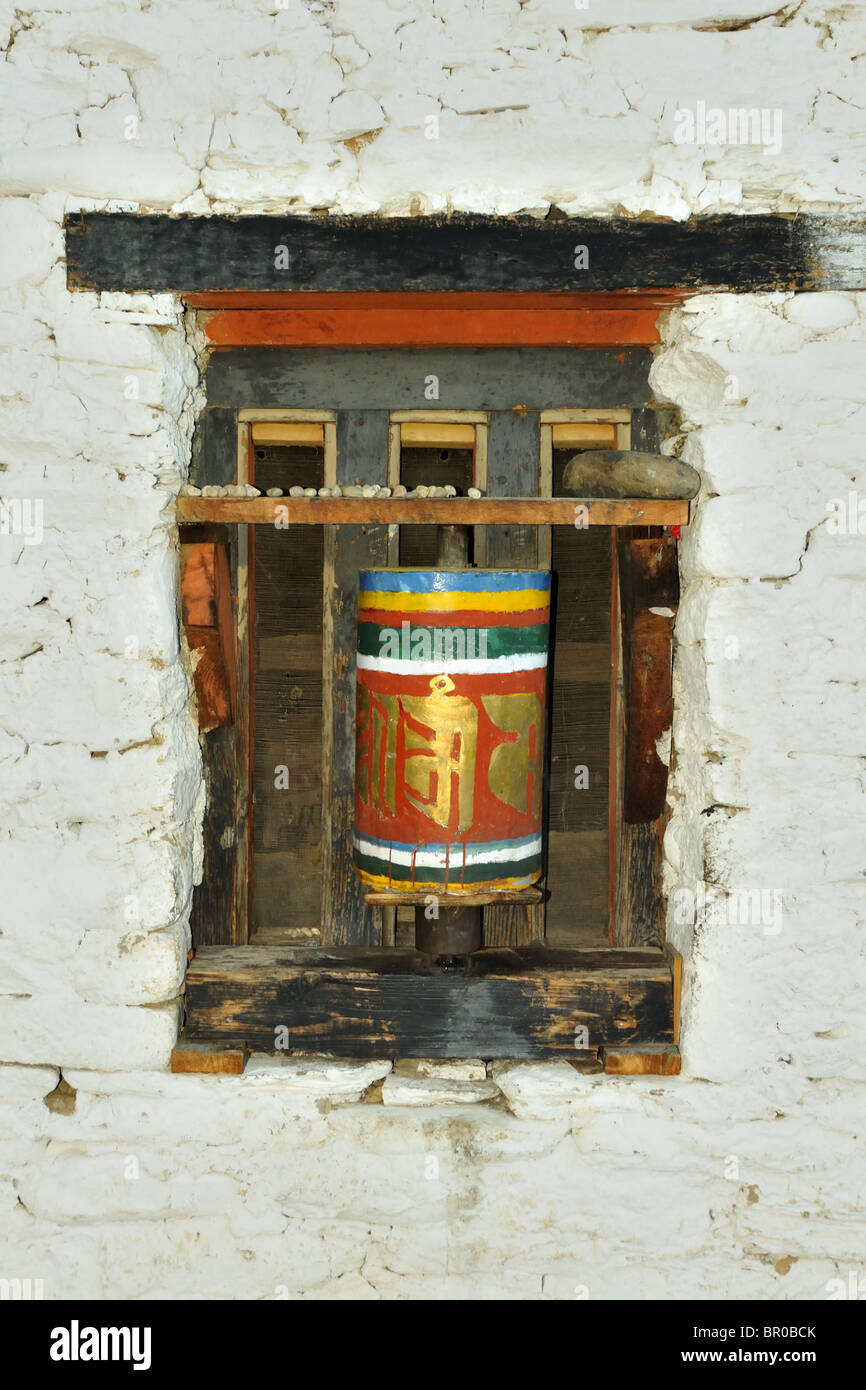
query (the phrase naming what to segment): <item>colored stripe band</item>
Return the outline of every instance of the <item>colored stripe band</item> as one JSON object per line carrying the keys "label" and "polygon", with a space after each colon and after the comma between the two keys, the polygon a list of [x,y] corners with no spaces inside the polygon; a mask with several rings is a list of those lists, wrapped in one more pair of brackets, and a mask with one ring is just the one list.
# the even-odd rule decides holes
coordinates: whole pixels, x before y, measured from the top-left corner
{"label": "colored stripe band", "polygon": [[[548,598],[547,592],[534,588],[483,594],[462,590],[436,594],[436,611],[449,612],[471,609],[483,612],[500,612],[523,611],[529,608],[545,608]],[[431,609],[431,595],[427,593],[384,593],[364,589],[359,592],[359,611],[372,608],[388,612],[425,612]]]}
{"label": "colored stripe band", "polygon": [[[463,589],[435,594],[435,609],[440,612],[451,612],[463,609],[483,612],[492,611],[524,611],[529,608],[548,608],[549,597],[546,591],[536,588],[515,590],[510,588],[501,592],[481,593]],[[374,608],[388,612],[429,612],[433,606],[430,593],[391,593],[362,589],[359,593],[359,609]]]}
{"label": "colored stripe band", "polygon": [[502,888],[514,878],[523,879],[528,884],[538,877],[541,870],[541,855],[509,863],[511,873],[508,880],[503,880],[495,871],[495,865],[480,863],[464,866],[417,866],[413,874],[411,865],[404,865],[391,862],[388,875],[382,874],[383,861],[366,856],[356,850],[354,854],[354,862],[357,868],[368,874],[380,877],[387,883],[400,882],[417,886],[420,880],[438,885],[491,883],[495,882]]}
{"label": "colored stripe band", "polygon": [[473,570],[447,571],[376,570],[359,572],[359,588],[383,594],[419,594],[423,595],[461,593],[486,594],[524,589],[550,591],[550,573],[546,571]]}
{"label": "colored stripe band", "polygon": [[507,673],[547,668],[547,653],[508,656],[493,660],[475,659],[453,660],[447,657],[438,661],[406,660],[395,658],[378,658],[361,655],[357,656],[357,669],[383,672],[396,675],[433,675],[442,674],[465,675],[479,675],[489,673]]}
{"label": "colored stripe band", "polygon": [[437,893],[444,889],[449,898],[488,890],[492,893],[518,890],[532,886],[541,876],[541,867],[522,877],[478,879],[464,884],[450,877],[446,880],[444,875],[434,880],[416,877],[412,879],[398,880],[364,869],[356,860],[355,865],[359,878],[372,889],[391,891],[404,891],[418,893]]}
{"label": "colored stripe band", "polygon": [[517,627],[428,627],[422,624],[405,624],[402,629],[361,621],[358,628],[358,654],[385,660],[418,661],[439,659],[443,657],[474,658],[493,661],[519,654],[546,653],[549,645],[549,628],[547,624]]}
{"label": "colored stripe band", "polygon": [[460,841],[447,846],[443,844],[420,846],[383,840],[356,833],[355,840],[356,849],[366,857],[402,865],[411,865],[414,856],[415,865],[444,867],[447,860],[452,868],[479,863],[505,863],[541,855],[541,835],[536,835],[509,840],[470,844]]}
{"label": "colored stripe band", "polygon": [[[477,609],[462,609],[457,612],[443,612],[431,609],[412,617],[400,619],[400,626],[404,621],[413,626],[420,625],[426,627],[440,626],[493,627],[528,627],[549,624],[550,609],[546,606],[542,608],[532,608],[511,612],[483,612]],[[364,608],[361,617],[362,622],[392,627],[395,622],[395,613],[375,608]]]}

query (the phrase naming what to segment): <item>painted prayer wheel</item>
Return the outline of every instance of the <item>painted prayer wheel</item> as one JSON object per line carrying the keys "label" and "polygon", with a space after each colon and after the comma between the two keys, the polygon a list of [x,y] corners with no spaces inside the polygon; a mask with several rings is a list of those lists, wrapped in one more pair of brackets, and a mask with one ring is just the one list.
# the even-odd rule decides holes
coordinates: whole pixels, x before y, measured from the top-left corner
{"label": "painted prayer wheel", "polygon": [[367,570],[360,573],[357,669],[356,790],[354,863],[361,880],[377,889],[457,895],[524,888],[539,878],[542,870],[542,799],[545,705],[551,575],[544,570]]}

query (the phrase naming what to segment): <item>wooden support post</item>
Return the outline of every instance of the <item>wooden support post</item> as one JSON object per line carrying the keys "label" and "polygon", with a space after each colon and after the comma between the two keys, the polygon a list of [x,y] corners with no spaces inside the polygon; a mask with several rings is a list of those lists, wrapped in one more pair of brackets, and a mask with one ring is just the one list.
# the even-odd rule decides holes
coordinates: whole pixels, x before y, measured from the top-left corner
{"label": "wooden support post", "polygon": [[[487,447],[487,493],[490,498],[538,496],[540,443],[539,411],[531,410],[492,411],[489,423]],[[534,568],[538,561],[537,536],[535,526],[505,524],[487,530],[485,564],[490,568]]]}
{"label": "wooden support post", "polygon": [[676,541],[671,535],[648,539],[625,537],[620,547],[622,580],[627,714],[624,819],[632,824],[653,821],[664,811],[667,782],[667,763],[659,756],[658,745],[670,729],[672,714],[672,648],[674,620],[679,597]]}
{"label": "wooden support post", "polygon": [[461,525],[439,525],[437,537],[437,568],[446,569],[460,569],[467,567],[469,551],[469,528]]}
{"label": "wooden support post", "polygon": [[[195,947],[207,944],[244,944],[247,939],[247,824],[249,769],[248,731],[246,709],[248,686],[246,524],[234,528],[213,524],[205,530],[191,528],[181,533],[184,544],[206,540],[226,546],[231,588],[236,602],[230,630],[224,631],[226,665],[234,668],[236,685],[235,718],[202,733],[202,750],[207,809],[203,828],[204,866],[202,881],[193,896],[190,924]],[[198,485],[225,486],[239,476],[239,433],[236,412],[231,408],[209,406],[201,414],[194,437],[191,476]]]}
{"label": "wooden support post", "polygon": [[[521,410],[493,412],[490,417],[487,446],[487,490],[490,497],[529,497],[538,495],[539,484],[540,432],[539,411]],[[483,909],[483,937],[485,946],[522,946],[543,935],[544,905],[503,904]],[[538,563],[538,538],[535,526],[519,525],[485,527],[484,545],[485,565],[490,568],[535,568]]]}
{"label": "wooden support post", "polygon": [[[363,888],[353,868],[355,709],[355,653],[357,642],[358,570],[389,565],[389,527],[377,524],[329,527],[326,539],[324,573],[323,786],[322,944],[376,945],[382,941],[380,912],[364,902]],[[336,478],[326,478],[326,484],[386,483],[389,448],[389,416],[386,410],[349,410],[338,413]]]}
{"label": "wooden support post", "polygon": [[663,901],[661,895],[661,841],[666,801],[668,764],[659,757],[658,744],[670,728],[672,641],[674,618],[678,600],[677,542],[669,535],[646,539],[622,533],[618,543],[623,675],[623,722],[621,750],[621,782],[622,808],[618,826],[614,919],[616,945],[627,946],[663,940]]}

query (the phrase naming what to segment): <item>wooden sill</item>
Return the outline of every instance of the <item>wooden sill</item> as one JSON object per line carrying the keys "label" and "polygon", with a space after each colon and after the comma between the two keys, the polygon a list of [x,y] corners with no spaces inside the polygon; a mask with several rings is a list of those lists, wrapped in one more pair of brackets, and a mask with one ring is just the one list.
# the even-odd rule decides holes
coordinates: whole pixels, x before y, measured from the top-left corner
{"label": "wooden sill", "polygon": [[675,1039],[675,972],[669,953],[654,949],[563,950],[538,943],[521,949],[485,949],[467,958],[465,969],[447,970],[413,949],[378,948],[202,947],[195,955],[186,977],[186,1023],[182,1042],[187,1049],[209,1044],[236,1054],[244,1050],[274,1052],[279,1029],[288,1029],[288,1049],[362,1058],[395,1056],[576,1059],[612,1049],[645,1053],[673,1047]]}
{"label": "wooden sill", "polygon": [[[440,905],[459,907],[486,906],[501,904],[535,905],[545,900],[545,893],[541,888],[531,888],[508,891],[495,891],[471,893],[456,893],[440,892],[435,895]],[[364,893],[364,902],[377,906],[403,907],[428,904],[430,893],[381,890],[372,890]]]}
{"label": "wooden sill", "polygon": [[686,499],[662,500],[657,499],[495,498],[396,499],[392,498],[226,498],[180,496],[177,500],[177,517],[182,523],[211,522],[262,525],[334,524],[453,525],[570,525],[645,526],[686,525],[689,519],[689,503]]}

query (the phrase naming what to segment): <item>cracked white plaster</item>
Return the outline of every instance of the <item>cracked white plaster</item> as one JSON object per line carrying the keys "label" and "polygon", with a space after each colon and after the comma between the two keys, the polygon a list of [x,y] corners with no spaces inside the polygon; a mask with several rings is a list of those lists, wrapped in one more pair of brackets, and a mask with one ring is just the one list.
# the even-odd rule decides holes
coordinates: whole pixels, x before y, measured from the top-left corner
{"label": "cracked white plaster", "polygon": [[[177,550],[169,506],[188,472],[192,427],[202,407],[203,332],[176,295],[68,293],[62,215],[82,209],[211,213],[548,213],[686,218],[698,213],[861,209],[866,175],[861,103],[866,27],[853,8],[722,0],[605,0],[604,7],[444,0],[433,10],[349,0],[253,8],[75,0],[65,9],[25,11],[0,3],[5,118],[0,176],[0,392],[4,405],[0,492],[44,501],[43,544],[0,535],[4,618],[0,644],[0,1101],[2,1270],[38,1272],[50,1298],[238,1297],[525,1299],[713,1297],[812,1300],[865,1259],[859,1143],[866,896],[862,870],[864,625],[863,536],[831,534],[825,503],[866,488],[860,441],[866,421],[866,296],[838,293],[697,296],[663,316],[652,391],[680,411],[680,431],[663,445],[701,471],[703,490],[682,541],[670,751],[670,817],[664,841],[669,940],[686,955],[681,1077],[616,1079],[557,1064],[421,1064],[410,1074],[379,1061],[253,1057],[243,1076],[171,1076],[193,888],[201,873],[204,790],[188,657],[177,628]],[[783,149],[675,144],[675,111],[698,102],[783,110]],[[698,886],[781,894],[781,931],[688,916],[675,894]],[[45,1105],[61,1076],[77,1095],[71,1113]]]}

